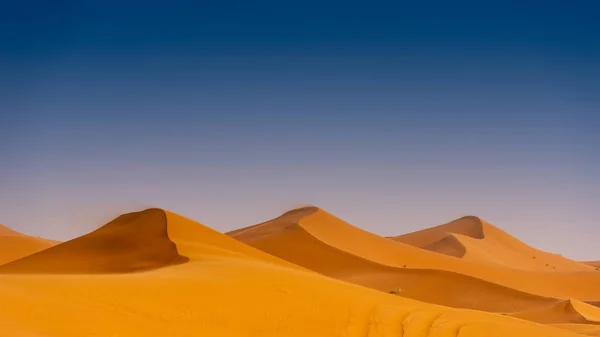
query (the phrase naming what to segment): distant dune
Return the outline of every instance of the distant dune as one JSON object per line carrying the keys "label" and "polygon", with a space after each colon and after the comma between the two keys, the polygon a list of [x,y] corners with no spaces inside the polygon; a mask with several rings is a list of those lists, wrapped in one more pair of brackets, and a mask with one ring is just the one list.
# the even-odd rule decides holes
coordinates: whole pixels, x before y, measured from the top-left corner
{"label": "distant dune", "polygon": [[326,244],[307,232],[299,222],[303,218],[321,211],[313,207],[291,211],[272,221],[227,233],[234,238],[247,243],[263,251],[328,276],[384,291],[400,288],[399,295],[432,303],[456,307],[501,312],[512,312],[534,307],[546,306],[557,301],[554,299],[541,297],[521,292],[505,287],[461,274],[441,270],[401,268],[383,265]]}
{"label": "distant dune", "polygon": [[0,265],[13,261],[48,248],[58,243],[58,242],[30,236],[17,232],[5,226],[0,225]]}
{"label": "distant dune", "polygon": [[[232,237],[271,254],[332,277],[382,290],[400,287],[407,296],[429,301],[436,301],[425,297],[429,292],[417,290],[419,282],[424,290],[427,279],[440,288],[462,289],[463,294],[478,294],[461,298],[458,293],[432,295],[439,303],[461,307],[500,311],[510,308],[522,310],[529,305],[534,307],[541,303],[551,303],[553,299],[575,298],[588,301],[600,299],[600,274],[589,266],[532,248],[476,217],[466,217],[445,225],[405,236],[394,241],[357,228],[316,207],[308,207],[292,211],[267,222],[227,233]],[[501,301],[486,303],[485,299],[495,297],[510,299],[505,304]],[[453,254],[442,254],[425,248],[445,249]],[[419,274],[411,279],[406,275]]]}
{"label": "distant dune", "polygon": [[[121,216],[96,231],[30,257],[9,264],[0,269],[0,324],[4,336],[167,336],[184,337],[199,336],[234,337],[249,336],[286,337],[323,336],[355,337],[374,336],[459,336],[463,337],[530,336],[579,336],[566,330],[501,315],[476,311],[453,309],[395,296],[326,277],[267,254],[176,214],[156,209]],[[88,258],[90,267],[82,264]],[[67,252],[80,256],[68,256]]]}
{"label": "distant dune", "polygon": [[596,268],[600,268],[600,261],[587,261],[583,262],[583,263],[591,266]]}
{"label": "distant dune", "polygon": [[589,271],[593,269],[588,265],[568,259],[556,254],[547,253],[531,247],[496,227],[477,217],[467,216],[442,225],[403,235],[392,238],[393,240],[421,248],[474,261],[498,264],[509,268],[538,271],[560,271],[564,272]]}
{"label": "distant dune", "polygon": [[566,300],[548,307],[529,311],[512,314],[511,316],[536,322],[546,324],[596,324],[600,325],[600,308],[575,300]]}

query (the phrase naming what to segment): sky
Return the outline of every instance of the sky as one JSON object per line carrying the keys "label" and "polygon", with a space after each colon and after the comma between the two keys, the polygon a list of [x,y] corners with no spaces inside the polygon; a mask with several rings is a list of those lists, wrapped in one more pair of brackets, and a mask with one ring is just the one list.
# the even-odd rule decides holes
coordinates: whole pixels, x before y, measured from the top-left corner
{"label": "sky", "polygon": [[600,21],[596,19],[600,6],[596,1],[397,1],[391,2],[175,1],[0,1],[0,223],[30,235],[65,240],[89,232],[121,214],[150,207],[166,208],[223,232],[265,221],[295,207],[314,204],[359,227],[381,235],[397,235],[450,221],[463,215],[477,215],[535,247],[576,259],[600,259],[600,173]]}

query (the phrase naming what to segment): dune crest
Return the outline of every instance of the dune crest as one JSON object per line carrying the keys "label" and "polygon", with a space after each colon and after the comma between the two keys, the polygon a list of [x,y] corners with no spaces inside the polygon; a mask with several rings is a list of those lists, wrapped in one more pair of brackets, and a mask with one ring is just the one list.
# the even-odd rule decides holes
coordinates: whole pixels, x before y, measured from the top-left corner
{"label": "dune crest", "polygon": [[[507,268],[537,271],[557,271],[568,272],[589,271],[594,270],[588,265],[562,257],[562,256],[541,251],[528,245],[509,234],[478,217],[472,216],[466,216],[445,224],[390,238],[396,241],[432,251],[477,262],[498,264]],[[449,240],[441,241],[449,235],[453,236],[464,248],[464,254],[457,254],[457,243]]]}
{"label": "dune crest", "polygon": [[159,209],[149,209],[139,212],[124,214],[98,229],[90,233],[4,265],[0,267],[0,273],[76,273],[89,274],[112,273],[125,273],[152,269],[187,261],[187,258],[179,254],[175,245],[169,238],[167,232],[166,213]]}
{"label": "dune crest", "polygon": [[12,236],[23,236],[24,234],[18,232],[13,230],[12,229],[1,224],[0,225],[0,236],[5,236],[3,237]]}
{"label": "dune crest", "polygon": [[600,324],[600,308],[575,300],[566,300],[544,308],[511,314],[511,316],[536,322],[546,324]]}
{"label": "dune crest", "polygon": [[2,265],[16,260],[43,250],[58,244],[59,242],[26,235],[0,224],[0,265]]}
{"label": "dune crest", "polygon": [[441,239],[427,245],[422,248],[427,250],[443,254],[456,257],[461,258],[465,256],[467,252],[465,245],[459,239],[456,234],[449,234]]}
{"label": "dune crest", "polygon": [[422,248],[441,240],[449,234],[461,234],[476,239],[481,239],[485,238],[485,231],[488,224],[478,217],[474,216],[465,216],[445,224],[417,231],[410,233],[397,236],[391,238],[396,241]]}

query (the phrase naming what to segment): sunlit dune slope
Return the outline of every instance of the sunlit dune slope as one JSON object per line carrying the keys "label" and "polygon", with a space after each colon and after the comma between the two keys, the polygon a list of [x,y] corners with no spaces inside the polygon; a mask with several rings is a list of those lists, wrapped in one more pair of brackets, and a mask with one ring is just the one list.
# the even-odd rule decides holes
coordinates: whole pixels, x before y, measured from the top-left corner
{"label": "sunlit dune slope", "polygon": [[[332,270],[331,263],[321,262],[323,251],[314,247],[317,243],[345,253],[379,265],[400,269],[425,269],[451,272],[461,274],[507,288],[511,288],[521,293],[535,295],[536,301],[540,298],[556,298],[563,299],[572,298],[589,301],[600,300],[600,273],[582,264],[583,270],[567,271],[550,268],[539,270],[531,268],[509,268],[503,263],[482,263],[481,259],[466,259],[442,254],[385,238],[355,227],[324,211],[315,207],[307,207],[287,213],[280,217],[267,222],[234,231],[227,234],[241,241],[272,254],[327,275],[379,289],[389,288],[396,279],[386,276],[377,282],[373,272],[357,272],[356,262],[347,262],[345,267]],[[467,237],[476,240],[490,231],[472,222],[468,225],[460,227],[462,238]],[[418,244],[427,246],[445,237],[441,236],[430,240],[421,239]],[[491,237],[498,236],[499,245],[512,242],[503,235],[495,235],[493,231]],[[488,286],[479,286],[472,289],[483,289]],[[295,245],[299,247],[294,252],[290,251]],[[306,244],[313,248],[302,248]],[[465,306],[456,302],[457,306]],[[308,240],[314,241],[309,245]]]}
{"label": "sunlit dune slope", "polygon": [[45,249],[57,244],[58,242],[30,236],[17,232],[5,226],[0,225],[0,265],[10,262]]}
{"label": "sunlit dune slope", "polygon": [[565,258],[559,255],[544,252],[527,245],[505,232],[477,217],[468,216],[453,221],[449,223],[415,232],[394,237],[392,239],[406,244],[449,255],[475,261],[494,263],[510,268],[515,268],[540,271],[561,271],[565,272],[580,271],[588,271],[592,269],[588,265]]}
{"label": "sunlit dune slope", "polygon": [[[93,273],[49,274],[19,274],[0,269],[0,322],[2,333],[17,337],[28,336],[62,337],[77,336],[214,336],[218,337],[265,336],[326,336],[353,337],[376,336],[437,336],[441,337],[518,336],[578,336],[568,331],[504,316],[481,312],[446,308],[391,295],[340,281],[297,267],[234,240],[199,224],[169,212],[149,211],[126,215],[131,221],[114,220],[123,225],[134,224],[129,241],[123,242],[119,249],[94,243],[91,237],[102,241],[105,237],[94,232],[84,238],[98,256],[105,251],[118,265],[117,252],[122,253],[125,261],[138,261],[131,256],[147,256],[145,244],[150,236],[162,236],[164,228],[154,223],[156,217],[165,215],[167,236],[180,256],[188,257],[187,263],[168,264],[138,272],[116,274],[110,268],[108,274]],[[46,254],[43,261],[58,268],[63,254]],[[124,233],[111,222],[105,230],[114,235]],[[170,243],[153,243],[161,251],[171,251]],[[22,271],[27,266],[34,269],[40,268],[37,264],[20,264]],[[89,257],[95,255],[78,246]]]}
{"label": "sunlit dune slope", "polygon": [[600,325],[600,308],[575,300],[565,300],[551,306],[534,310],[512,314],[511,316],[540,323],[549,324],[562,324],[566,323],[573,324],[596,324]]}
{"label": "sunlit dune slope", "polygon": [[269,222],[227,233],[231,236],[268,253],[325,275],[357,284],[384,291],[400,288],[399,295],[427,302],[456,307],[501,312],[519,311],[534,307],[545,307],[557,300],[529,294],[461,274],[440,270],[401,268],[383,265],[349,253],[328,245],[313,236],[297,224],[302,218],[319,211],[315,208],[306,208],[289,212],[280,217]]}

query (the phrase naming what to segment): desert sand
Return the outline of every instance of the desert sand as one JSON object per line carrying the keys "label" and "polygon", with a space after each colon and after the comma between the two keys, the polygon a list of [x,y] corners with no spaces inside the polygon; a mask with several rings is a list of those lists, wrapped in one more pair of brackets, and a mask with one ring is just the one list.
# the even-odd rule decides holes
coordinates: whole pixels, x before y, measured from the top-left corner
{"label": "desert sand", "polygon": [[0,265],[7,263],[56,245],[59,242],[30,236],[17,232],[5,226],[0,225]]}
{"label": "desert sand", "polygon": [[[580,336],[575,331],[590,333],[586,325],[578,324],[556,327],[498,314],[440,306],[382,292],[328,277],[252,247],[177,214],[158,209],[149,210],[123,215],[94,232],[0,266],[0,324],[2,335],[12,336],[311,336],[363,337],[368,336]],[[330,219],[321,210],[305,209],[288,216],[303,222],[304,217],[318,215],[318,220]],[[381,247],[366,256],[372,259],[395,261],[393,254]],[[289,229],[257,225],[254,229],[263,238]],[[432,256],[448,256],[406,245],[415,251],[426,251],[412,262]],[[347,241],[345,248],[352,246],[351,239],[361,239],[361,231],[349,231],[350,237],[339,237]],[[368,251],[369,242],[356,243],[355,251]],[[538,308],[554,308],[540,300]],[[340,229],[321,226],[324,231]],[[394,245],[402,245],[391,240],[383,239]],[[249,235],[242,230],[237,236]]]}

